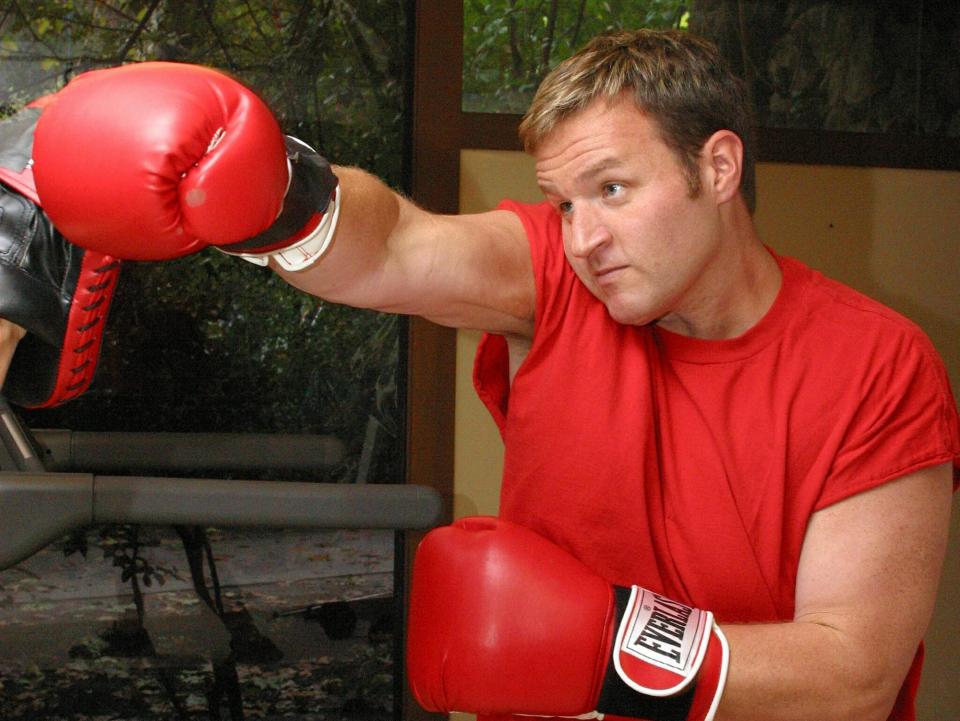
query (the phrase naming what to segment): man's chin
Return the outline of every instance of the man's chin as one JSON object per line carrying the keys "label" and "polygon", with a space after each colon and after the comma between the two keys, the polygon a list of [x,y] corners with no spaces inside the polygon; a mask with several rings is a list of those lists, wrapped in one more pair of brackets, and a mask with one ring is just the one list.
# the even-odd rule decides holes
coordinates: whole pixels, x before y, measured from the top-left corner
{"label": "man's chin", "polygon": [[605,303],[608,313],[613,320],[622,325],[643,326],[655,324],[660,318],[656,315],[630,305],[616,302],[616,299],[606,299]]}

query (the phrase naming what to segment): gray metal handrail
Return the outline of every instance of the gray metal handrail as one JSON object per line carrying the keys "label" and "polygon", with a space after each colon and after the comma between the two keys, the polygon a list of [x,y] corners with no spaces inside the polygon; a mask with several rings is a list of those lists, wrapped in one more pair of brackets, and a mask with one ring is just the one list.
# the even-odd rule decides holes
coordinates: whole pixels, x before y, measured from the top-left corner
{"label": "gray metal handrail", "polygon": [[79,470],[105,473],[148,469],[174,473],[190,470],[226,470],[241,471],[257,469],[286,470],[317,470],[334,466],[343,460],[345,453],[343,441],[328,435],[253,433],[96,432],[54,429],[36,429],[31,432],[43,454],[43,464],[49,470]]}
{"label": "gray metal handrail", "polygon": [[[444,510],[440,494],[434,489],[408,484],[354,484],[115,475],[96,475],[93,471],[145,468],[156,470],[233,469],[313,470],[339,462],[344,454],[341,442],[328,436],[279,434],[165,433],[81,433],[69,431],[32,431],[23,426],[4,398],[0,395],[0,570],[16,564],[72,530],[97,523],[123,523],[238,527],[425,530],[440,523]],[[65,472],[80,467],[84,472]]]}
{"label": "gray metal handrail", "polygon": [[433,489],[414,485],[392,484],[359,485],[297,482],[107,476],[79,473],[0,472],[0,569],[15,565],[71,530],[95,523],[126,523],[223,526],[228,527],[276,527],[423,530],[439,524],[443,511],[440,495]]}

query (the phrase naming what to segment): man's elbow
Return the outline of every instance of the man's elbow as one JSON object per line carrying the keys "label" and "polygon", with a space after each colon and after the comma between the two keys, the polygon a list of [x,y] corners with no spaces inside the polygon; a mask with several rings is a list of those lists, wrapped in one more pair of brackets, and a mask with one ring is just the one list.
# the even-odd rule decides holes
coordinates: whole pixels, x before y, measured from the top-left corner
{"label": "man's elbow", "polygon": [[906,675],[906,671],[901,664],[890,663],[888,659],[866,659],[851,670],[847,678],[846,689],[842,688],[838,689],[838,713],[835,721],[887,721],[901,691]]}
{"label": "man's elbow", "polygon": [[905,643],[893,643],[885,649],[879,648],[874,637],[871,643],[865,643],[863,637],[844,630],[838,625],[822,621],[814,623],[827,633],[823,647],[832,649],[833,665],[824,659],[830,670],[823,678],[831,680],[829,693],[833,698],[829,721],[887,721],[900,693],[914,657],[916,644],[911,652]]}

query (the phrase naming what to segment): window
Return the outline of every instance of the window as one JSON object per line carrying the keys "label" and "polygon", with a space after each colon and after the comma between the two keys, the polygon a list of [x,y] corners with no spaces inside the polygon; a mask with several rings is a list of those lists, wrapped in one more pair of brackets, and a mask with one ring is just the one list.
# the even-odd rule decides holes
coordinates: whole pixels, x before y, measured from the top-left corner
{"label": "window", "polygon": [[650,27],[655,28],[686,27],[690,14],[681,0],[614,1],[604,0],[555,0],[547,3],[530,0],[464,0],[463,108],[464,112],[523,113],[544,75],[557,63],[571,54],[597,34],[618,28]]}
{"label": "window", "polygon": [[[395,538],[393,532],[273,530],[125,525],[100,525],[65,537],[13,568],[0,572],[0,716],[11,720],[103,716],[120,719],[183,718],[212,714],[225,718],[393,718],[399,702],[396,690]],[[19,414],[32,429],[66,429],[78,433],[198,433],[233,433],[254,444],[258,435],[289,434],[336,439],[343,449],[315,463],[217,470],[219,476],[255,480],[348,483],[402,482],[405,469],[405,319],[336,306],[298,293],[261,268],[208,251],[169,263],[126,263],[122,269],[97,378],[87,395],[60,408]],[[407,180],[410,4],[402,0],[307,3],[294,0],[201,2],[93,0],[86,2],[13,3],[2,16],[1,108],[6,114],[85,70],[131,61],[164,60],[209,64],[232,73],[260,93],[275,111],[282,127],[340,163],[362,165],[402,190]],[[175,476],[209,476],[211,469],[179,467]],[[154,474],[171,475],[172,458],[157,458]],[[149,475],[141,458],[133,472]]]}
{"label": "window", "polygon": [[[471,113],[522,115],[544,73],[599,31],[619,27],[673,27],[698,33],[715,41],[747,84],[753,100],[759,132],[760,160],[947,169],[957,169],[960,155],[960,73],[953,44],[960,22],[960,7],[955,3],[876,3],[860,0],[791,2],[711,0],[697,2],[584,0],[555,0],[535,3],[522,0],[464,1],[462,110]],[[515,147],[514,128],[485,116],[483,124],[497,126],[495,133],[481,129],[475,147]],[[468,127],[480,127],[466,118]]]}

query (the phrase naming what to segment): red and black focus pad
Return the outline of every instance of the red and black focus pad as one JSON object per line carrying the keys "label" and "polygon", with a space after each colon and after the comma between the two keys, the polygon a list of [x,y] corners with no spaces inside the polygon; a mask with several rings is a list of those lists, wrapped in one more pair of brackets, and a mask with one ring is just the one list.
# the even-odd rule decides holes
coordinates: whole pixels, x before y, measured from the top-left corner
{"label": "red and black focus pad", "polygon": [[11,402],[24,407],[51,407],[75,398],[87,390],[93,378],[102,342],[104,327],[121,265],[115,258],[83,249],[67,241],[56,229],[36,202],[29,167],[32,126],[36,121],[36,111],[27,110],[0,124],[0,211],[0,316],[26,329],[27,333],[19,343],[3,386],[3,393]]}

